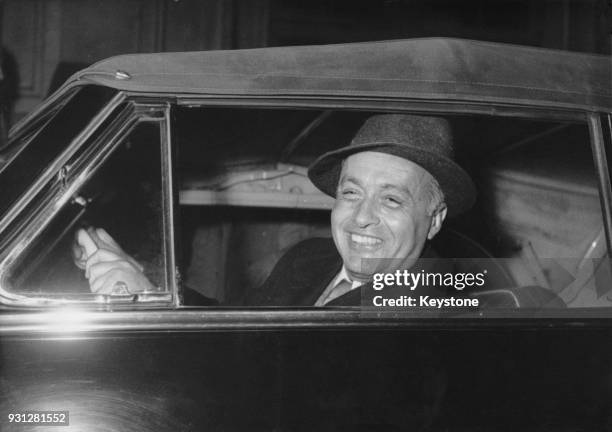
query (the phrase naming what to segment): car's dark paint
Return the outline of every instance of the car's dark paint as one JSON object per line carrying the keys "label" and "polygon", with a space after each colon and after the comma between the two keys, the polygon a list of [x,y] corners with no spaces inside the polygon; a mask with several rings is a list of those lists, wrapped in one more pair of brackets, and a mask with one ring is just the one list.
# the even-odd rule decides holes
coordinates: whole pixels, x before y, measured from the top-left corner
{"label": "car's dark paint", "polygon": [[70,338],[2,338],[2,397],[0,407],[3,430],[23,430],[7,423],[6,413],[24,410],[70,410],[71,430],[171,431],[212,430],[422,430],[472,431],[477,430],[516,431],[539,431],[608,430],[612,425],[612,333],[605,329],[543,330],[418,331],[410,330],[315,331],[187,332],[118,333]]}

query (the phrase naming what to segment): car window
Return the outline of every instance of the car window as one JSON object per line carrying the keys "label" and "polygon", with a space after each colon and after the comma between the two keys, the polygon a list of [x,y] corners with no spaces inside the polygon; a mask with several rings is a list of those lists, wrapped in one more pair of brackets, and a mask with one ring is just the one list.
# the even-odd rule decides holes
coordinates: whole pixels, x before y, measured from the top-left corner
{"label": "car window", "polygon": [[[611,306],[610,269],[595,166],[587,124],[476,115],[443,115],[452,126],[458,163],[470,174],[478,191],[477,203],[466,213],[447,220],[441,232],[429,243],[436,252],[436,258],[452,263],[455,274],[484,272],[487,283],[470,291],[457,288],[463,294],[479,297],[481,307],[500,308],[555,309]],[[266,306],[245,302],[250,290],[259,290],[277,266],[292,264],[282,260],[295,245],[308,239],[331,237],[330,211],[335,201],[315,188],[307,177],[307,166],[323,153],[348,145],[358,129],[374,112],[180,107],[174,110],[173,141],[177,151],[177,171],[180,185],[181,247],[180,267],[184,289],[202,296],[212,304],[240,306]],[[290,304],[286,306],[313,306],[308,304]],[[312,267],[312,274],[322,270]]]}
{"label": "car window", "polygon": [[[317,307],[326,289],[346,272],[346,254],[334,233],[333,210],[339,201],[318,189],[309,178],[308,167],[323,154],[349,145],[364,123],[381,112],[330,110],[261,108],[172,107],[170,128],[172,152],[167,154],[162,115],[135,124],[137,104],[125,103],[117,108],[63,168],[35,196],[6,233],[0,267],[0,282],[5,292],[35,298],[75,301],[146,301],[148,295],[169,307],[175,280],[180,283],[179,300],[185,306],[262,307]],[[448,113],[436,115],[450,124],[456,163],[472,180],[477,190],[475,204],[465,212],[442,220],[441,229],[428,238],[415,266],[402,269],[421,278],[412,284],[380,272],[343,293],[362,293],[351,303],[337,305],[379,310],[456,311],[455,297],[475,307],[465,309],[468,314],[490,309],[554,310],[611,306],[611,274],[594,158],[587,123]],[[121,258],[107,258],[142,278],[99,278],[89,271],[82,232],[110,238]],[[427,277],[429,273],[437,291],[431,299]],[[176,197],[163,193],[173,181]],[[173,159],[172,174],[167,171],[171,153]],[[378,290],[399,286],[405,291]],[[397,255],[376,259],[391,262]],[[387,295],[394,302],[376,300]],[[417,303],[404,304],[413,295]],[[391,263],[386,268],[403,268]]]}
{"label": "car window", "polygon": [[156,292],[166,291],[166,280],[162,200],[162,149],[160,141],[160,127],[158,123],[140,122],[116,146],[110,155],[97,162],[82,160],[81,164],[86,168],[80,176],[87,176],[83,184],[63,202],[54,215],[38,233],[33,233],[33,240],[18,254],[8,255],[3,264],[2,287],[10,292],[34,297],[54,299],[85,299],[95,297],[82,265],[74,252],[75,242],[78,231],[101,227],[131,256],[140,264],[145,275],[151,282]]}

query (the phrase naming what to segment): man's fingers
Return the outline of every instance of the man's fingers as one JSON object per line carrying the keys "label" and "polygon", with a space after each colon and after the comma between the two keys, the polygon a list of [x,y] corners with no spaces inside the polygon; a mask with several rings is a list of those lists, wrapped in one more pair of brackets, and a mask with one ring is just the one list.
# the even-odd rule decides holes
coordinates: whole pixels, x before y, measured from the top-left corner
{"label": "man's fingers", "polygon": [[122,250],[117,246],[110,243],[101,238],[99,234],[99,229],[92,227],[90,227],[86,230],[96,245],[100,249],[107,249],[118,253]]}
{"label": "man's fingers", "polygon": [[114,294],[115,285],[120,282],[125,284],[130,293],[138,293],[146,291],[154,291],[155,287],[150,282],[143,274],[135,270],[130,266],[126,269],[117,267],[103,273],[97,278],[94,280],[90,280],[90,285],[92,292],[102,294]]}
{"label": "man's fingers", "polygon": [[120,261],[124,260],[124,257],[112,251],[105,249],[99,249],[88,258],[85,264],[85,274],[86,278],[90,279],[90,268],[96,264],[104,262],[111,262]]}
{"label": "man's fingers", "polygon": [[76,234],[76,246],[72,253],[78,266],[85,269],[85,277],[89,280],[91,292],[106,294],[112,294],[116,283],[121,282],[126,284],[131,292],[138,292],[154,290],[153,286],[143,273],[143,266],[130,256],[124,252],[117,242],[102,228],[89,227],[87,230],[83,229],[78,230]]}
{"label": "man's fingers", "polygon": [[98,248],[91,256],[90,254],[85,263],[85,275],[87,278],[91,278],[90,272],[90,268],[95,265],[104,262],[116,262],[121,261],[130,264],[135,269],[142,273],[143,269],[143,266],[131,257],[123,252],[122,250],[113,248],[109,250],[106,246]]}
{"label": "man's fingers", "polygon": [[96,228],[95,230],[96,234],[100,240],[115,249],[119,251],[123,251],[119,245],[108,233],[105,229],[101,228]]}
{"label": "man's fingers", "polygon": [[129,284],[127,281],[130,275],[123,271],[116,269],[114,269],[107,272],[98,278],[94,282],[90,281],[90,285],[92,292],[100,294],[113,294],[113,291],[117,282],[123,282],[128,286],[128,290],[130,290]]}
{"label": "man's fingers", "polygon": [[116,261],[112,261],[102,262],[94,264],[89,267],[89,281],[92,282],[99,278],[106,273],[112,270],[126,270],[124,271],[134,270],[130,263],[124,260],[118,260]]}
{"label": "man's fingers", "polygon": [[76,240],[77,244],[82,248],[87,258],[94,254],[98,250],[98,246],[96,244],[94,240],[89,233],[89,232],[84,229],[80,229],[77,231]]}
{"label": "man's fingers", "polygon": [[91,238],[94,243],[95,243],[96,247],[99,247],[101,242],[96,232],[96,228],[91,226],[87,228],[87,233]]}
{"label": "man's fingers", "polygon": [[109,271],[102,276],[93,281],[90,280],[90,288],[93,293],[102,294],[111,294],[112,289],[111,279],[112,275]]}

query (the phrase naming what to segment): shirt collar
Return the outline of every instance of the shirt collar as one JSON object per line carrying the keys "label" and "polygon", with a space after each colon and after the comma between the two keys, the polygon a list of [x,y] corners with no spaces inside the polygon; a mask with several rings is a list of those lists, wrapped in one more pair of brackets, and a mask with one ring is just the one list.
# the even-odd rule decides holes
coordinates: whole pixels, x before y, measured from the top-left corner
{"label": "shirt collar", "polygon": [[346,269],[344,265],[343,265],[340,271],[336,276],[333,281],[332,285],[333,287],[337,286],[340,282],[345,281],[351,283],[351,290],[352,290],[364,284],[363,282],[355,281],[351,280]]}

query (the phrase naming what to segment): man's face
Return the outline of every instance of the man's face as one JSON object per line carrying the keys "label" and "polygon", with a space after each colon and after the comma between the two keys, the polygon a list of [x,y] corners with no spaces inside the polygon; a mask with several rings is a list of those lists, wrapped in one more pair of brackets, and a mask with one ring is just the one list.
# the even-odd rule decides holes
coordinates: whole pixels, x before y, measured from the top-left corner
{"label": "man's face", "polygon": [[[446,212],[440,212],[432,217],[428,192],[429,182],[433,180],[430,174],[417,164],[396,156],[375,152],[361,152],[348,157],[344,162],[338,186],[336,199],[331,215],[331,224],[334,241],[349,274],[353,280],[368,281],[374,272],[393,271],[399,268],[409,269],[419,257],[427,237],[432,238],[440,228]],[[378,259],[394,259],[394,268],[380,268],[380,263],[374,268],[362,269],[362,259]]]}

